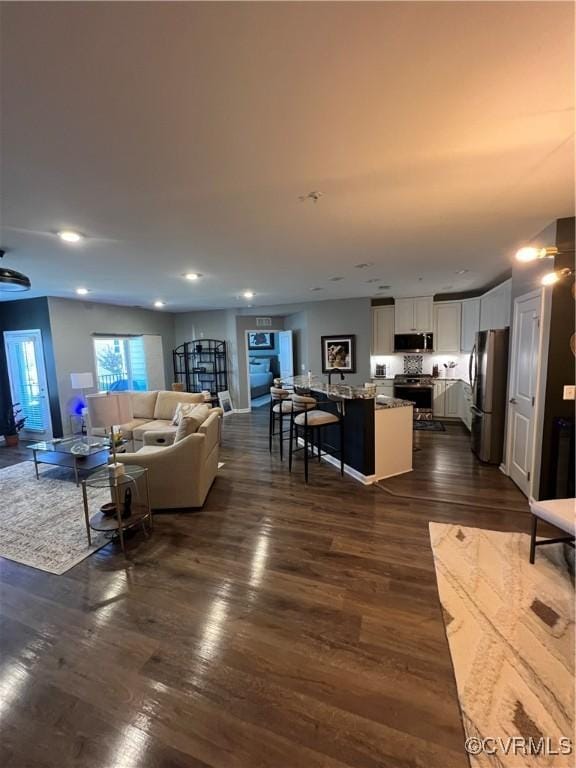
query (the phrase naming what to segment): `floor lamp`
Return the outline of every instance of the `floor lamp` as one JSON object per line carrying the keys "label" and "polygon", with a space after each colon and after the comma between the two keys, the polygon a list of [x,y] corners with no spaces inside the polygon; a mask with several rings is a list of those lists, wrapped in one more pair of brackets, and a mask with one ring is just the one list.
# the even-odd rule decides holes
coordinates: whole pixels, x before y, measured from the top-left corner
{"label": "floor lamp", "polygon": [[116,475],[124,474],[124,465],[116,462],[116,447],[114,431],[114,426],[128,423],[133,417],[133,413],[131,396],[124,392],[110,392],[88,395],[87,402],[91,426],[110,430],[113,461],[109,466],[111,472]]}
{"label": "floor lamp", "polygon": [[93,374],[90,372],[83,372],[81,373],[71,373],[70,375],[71,385],[72,389],[81,391],[82,403],[82,408],[80,413],[81,419],[81,428],[82,434],[86,434],[86,424],[85,424],[83,411],[86,406],[86,399],[85,390],[93,388],[94,384]]}

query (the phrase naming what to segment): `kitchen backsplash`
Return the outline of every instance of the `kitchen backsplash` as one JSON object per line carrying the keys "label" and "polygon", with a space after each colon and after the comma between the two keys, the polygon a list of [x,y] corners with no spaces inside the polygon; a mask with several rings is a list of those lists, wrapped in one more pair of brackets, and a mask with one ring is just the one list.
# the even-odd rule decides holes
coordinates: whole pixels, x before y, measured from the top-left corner
{"label": "kitchen backsplash", "polygon": [[[404,361],[406,357],[414,358],[415,357],[422,358],[422,373],[432,375],[432,369],[434,364],[438,365],[440,378],[459,378],[468,381],[468,368],[469,354],[435,355],[414,355],[395,354],[384,356],[375,356],[371,357],[371,375],[375,375],[376,363],[386,365],[386,377],[392,378],[397,374],[405,374]],[[444,367],[444,363],[448,363],[450,361],[456,362],[456,367],[447,371]]]}

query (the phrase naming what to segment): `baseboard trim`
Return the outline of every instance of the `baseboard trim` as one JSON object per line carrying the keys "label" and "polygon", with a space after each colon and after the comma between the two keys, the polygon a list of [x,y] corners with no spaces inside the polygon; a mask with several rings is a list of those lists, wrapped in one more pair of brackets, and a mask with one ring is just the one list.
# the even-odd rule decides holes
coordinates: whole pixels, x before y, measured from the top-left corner
{"label": "baseboard trim", "polygon": [[[378,480],[384,478],[379,478],[375,475],[366,475],[353,468],[348,465],[344,464],[344,473],[353,479],[365,485],[372,485],[378,482]],[[321,458],[323,460],[340,470],[340,460],[337,458],[329,454],[323,454]],[[297,441],[299,446],[304,446],[304,440],[298,437]]]}
{"label": "baseboard trim", "polygon": [[235,408],[233,411],[233,413],[251,413],[253,409],[249,408],[245,408],[239,409],[240,408]]}

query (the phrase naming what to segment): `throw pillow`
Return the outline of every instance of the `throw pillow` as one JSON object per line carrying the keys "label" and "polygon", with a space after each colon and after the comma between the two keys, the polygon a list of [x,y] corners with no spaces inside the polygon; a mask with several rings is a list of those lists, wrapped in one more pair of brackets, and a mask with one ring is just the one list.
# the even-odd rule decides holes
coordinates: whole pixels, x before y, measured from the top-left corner
{"label": "throw pillow", "polygon": [[187,414],[182,413],[176,434],[175,441],[176,442],[190,434],[196,433],[198,429],[210,415],[210,407],[203,405],[197,405]]}
{"label": "throw pillow", "polygon": [[184,403],[182,402],[177,404],[172,422],[173,427],[179,424],[181,417],[186,416],[192,415],[195,409],[199,407],[204,407],[204,404],[194,403]]}

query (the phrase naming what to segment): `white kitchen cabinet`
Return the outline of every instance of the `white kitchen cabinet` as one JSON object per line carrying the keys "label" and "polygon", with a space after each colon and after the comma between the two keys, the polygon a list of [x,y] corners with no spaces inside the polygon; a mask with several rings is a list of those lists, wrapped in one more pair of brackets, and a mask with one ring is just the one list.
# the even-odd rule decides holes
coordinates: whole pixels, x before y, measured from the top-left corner
{"label": "white kitchen cabinet", "polygon": [[472,403],[472,390],[470,384],[461,381],[460,415],[460,418],[467,428],[469,430],[471,430],[472,422],[472,413],[471,409]]}
{"label": "white kitchen cabinet", "polygon": [[439,302],[434,304],[434,351],[437,353],[458,353],[460,350],[461,328],[461,318],[462,306],[461,302]]}
{"label": "white kitchen cabinet", "polygon": [[461,406],[460,408],[461,392],[461,386],[462,382],[459,380],[446,381],[446,385],[444,402],[445,406],[445,417],[450,418],[460,418]]}
{"label": "white kitchen cabinet", "polygon": [[461,333],[461,351],[465,353],[471,352],[475,343],[476,335],[480,328],[480,298],[462,300]]}
{"label": "white kitchen cabinet", "polygon": [[390,397],[394,397],[394,384],[392,380],[378,381],[380,380],[372,380],[376,385],[376,394]]}
{"label": "white kitchen cabinet", "polygon": [[487,330],[508,327],[510,323],[511,285],[511,281],[506,281],[483,295],[480,300],[480,330]]}
{"label": "white kitchen cabinet", "polygon": [[393,305],[386,305],[372,307],[372,355],[378,356],[387,355],[394,353],[394,331],[395,309]]}
{"label": "white kitchen cabinet", "polygon": [[462,397],[461,380],[446,380],[438,379],[433,382],[433,416],[436,418],[461,418],[462,407],[461,404]]}
{"label": "white kitchen cabinet", "polygon": [[445,399],[446,381],[442,380],[435,380],[433,383],[433,417],[445,417]]}
{"label": "white kitchen cabinet", "polygon": [[416,298],[395,299],[395,334],[422,332],[433,332],[433,297],[416,297]]}

